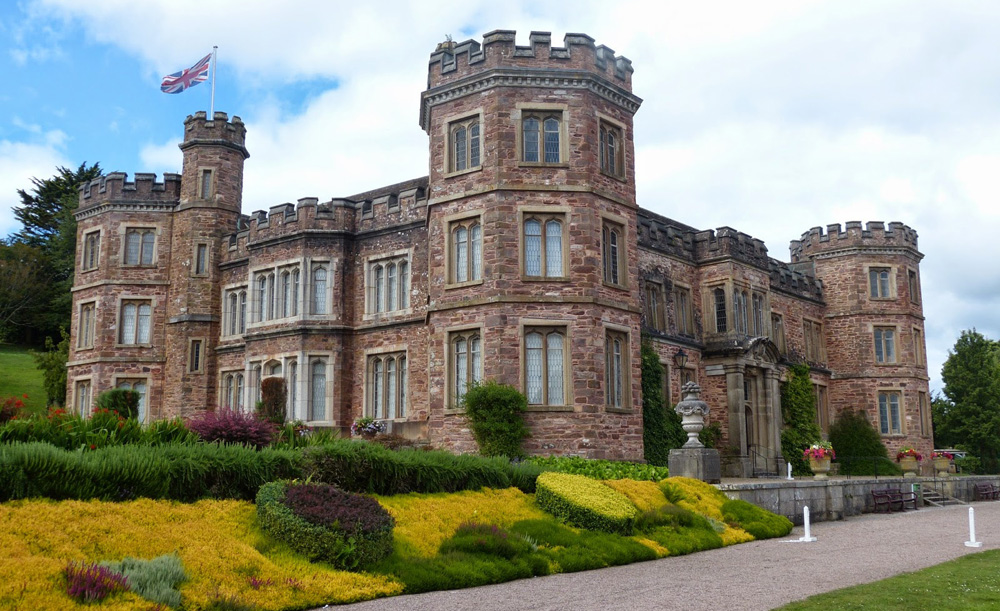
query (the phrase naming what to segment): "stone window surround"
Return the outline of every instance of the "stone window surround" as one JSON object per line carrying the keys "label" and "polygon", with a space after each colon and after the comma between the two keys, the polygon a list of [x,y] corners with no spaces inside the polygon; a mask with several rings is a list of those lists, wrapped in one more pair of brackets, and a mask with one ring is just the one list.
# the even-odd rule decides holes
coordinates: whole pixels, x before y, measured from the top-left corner
{"label": "stone window surround", "polygon": [[[198,179],[197,185],[198,199],[205,200],[213,199],[217,191],[216,186],[216,171],[214,167],[208,166],[198,166],[196,175]],[[205,177],[206,173],[209,178],[209,194],[204,193]]]}
{"label": "stone window surround", "polygon": [[[771,310],[770,314],[771,320],[769,330],[769,337],[776,345],[780,354],[785,355],[787,352],[787,340],[785,332],[784,315],[778,311]],[[776,318],[779,324],[775,324]]]}
{"label": "stone window surround", "polygon": [[85,418],[90,416],[94,407],[94,391],[93,374],[79,377],[73,379],[73,390],[70,399],[69,405],[73,406],[71,411],[77,412],[79,408],[79,404],[81,388],[85,383],[87,389],[87,405],[90,413],[80,415]]}
{"label": "stone window surround", "polygon": [[614,335],[622,336],[624,340],[624,350],[622,356],[622,407],[607,404],[607,389],[605,389],[605,411],[616,413],[636,413],[632,406],[632,387],[631,363],[632,359],[631,348],[633,344],[632,332],[630,327],[604,322],[603,326],[605,345],[604,365],[605,369],[605,379],[607,379],[608,351],[608,339]]}
{"label": "stone window surround", "polygon": [[920,419],[920,435],[923,437],[932,437],[932,432],[933,428],[931,408],[927,392],[920,390],[917,393],[918,415]]}
{"label": "stone window surround", "polygon": [[[192,277],[209,277],[212,269],[212,249],[211,244],[207,241],[196,241],[192,246],[192,255],[190,268]],[[204,271],[200,273],[197,272],[198,260],[198,249],[203,246],[205,247],[205,252]]]}
{"label": "stone window surround", "polygon": [[[543,103],[517,102],[511,114],[512,123],[515,134],[515,143],[517,155],[517,166],[522,167],[550,167],[554,168],[569,167],[568,105],[560,103]],[[540,155],[540,161],[534,162],[524,161],[523,126],[522,121],[526,116],[537,113],[541,116],[556,116],[559,121],[559,162],[543,162],[543,155]],[[540,138],[544,138],[544,127],[542,129]],[[544,154],[543,139],[540,143]]]}
{"label": "stone window surround", "polygon": [[[371,416],[372,404],[372,384],[370,364],[373,358],[392,356],[396,358],[402,357],[406,359],[407,373],[407,385],[409,381],[410,356],[408,352],[408,343],[396,343],[365,349],[363,358],[364,368],[362,391],[362,416]],[[410,402],[411,394],[408,388],[403,388],[399,376],[399,371],[397,367],[397,384],[396,388],[397,394],[396,413],[397,417],[393,419],[387,419],[396,422],[406,422],[410,411]],[[402,406],[399,403],[398,398],[405,395],[407,404]],[[403,414],[399,415],[401,406]]]}
{"label": "stone window surround", "polygon": [[[442,122],[443,153],[442,158],[441,178],[450,178],[482,170],[486,155],[485,138],[483,116],[485,111],[481,106],[474,109],[444,118]],[[478,118],[479,130],[480,164],[461,170],[451,170],[453,153],[452,149],[453,145],[451,135],[453,127],[460,123],[469,121],[474,118]]]}
{"label": "stone window surround", "polygon": [[[243,375],[243,391],[244,395],[247,393],[248,385],[247,371],[245,369],[231,368],[224,368],[219,371],[218,379],[219,383],[218,390],[218,403],[220,407],[226,407],[233,410],[238,410],[241,402],[241,398],[237,396],[239,389],[235,376],[239,375]],[[226,378],[231,375],[234,377],[234,405],[226,406],[225,401],[227,397]],[[243,410],[246,411],[246,398],[245,395],[242,399]]]}
{"label": "stone window surround", "polygon": [[[380,320],[386,317],[397,317],[412,314],[413,310],[412,294],[413,286],[412,282],[413,276],[413,256],[414,250],[413,247],[363,256],[361,260],[361,268],[364,274],[364,312],[362,320],[367,321]],[[401,261],[407,263],[407,279],[405,284],[407,293],[407,307],[386,311],[377,312],[373,311],[371,277],[372,266],[382,263],[394,263],[398,265]],[[402,299],[403,295],[400,291],[396,296],[397,304]],[[397,269],[397,276],[396,281],[398,286],[401,280]],[[387,277],[384,282],[388,283]]]}
{"label": "stone window surround", "polygon": [[[197,336],[188,338],[187,361],[187,373],[194,374],[204,374],[206,369],[205,365],[207,349],[207,341],[205,337]],[[199,343],[198,363],[195,363],[195,342]]]}
{"label": "stone window surround", "polygon": [[142,381],[145,385],[146,389],[145,394],[145,401],[143,417],[138,420],[143,423],[151,421],[150,412],[150,398],[153,386],[152,381],[152,376],[141,373],[126,373],[117,373],[112,376],[112,381],[111,388],[118,388],[120,383],[127,380],[138,381]]}
{"label": "stone window surround", "polygon": [[[722,334],[734,329],[734,314],[731,307],[733,290],[731,279],[726,279],[713,282],[702,287],[703,305],[702,312],[704,329],[711,329],[713,333]],[[717,309],[720,304],[724,307],[726,328],[720,331],[718,327],[719,317]],[[715,292],[721,288],[724,298],[719,303]]]}
{"label": "stone window surround", "polygon": [[[118,226],[119,246],[119,254],[118,252],[119,264],[122,267],[135,268],[149,268],[156,267],[158,263],[159,251],[159,247],[162,235],[162,227],[157,223],[123,224]],[[141,263],[141,239],[140,242],[140,263],[134,264],[130,264],[126,263],[126,234],[132,230],[137,230],[141,231],[152,230],[154,233],[152,262],[148,264]]]}
{"label": "stone window surround", "polygon": [[[462,282],[452,282],[455,275],[453,267],[453,247],[452,232],[454,227],[467,221],[476,221],[481,228],[481,236],[483,255],[485,259],[485,234],[483,220],[484,208],[476,208],[445,216],[442,220],[442,229],[444,237],[444,244],[446,267],[446,277],[445,290],[477,285],[484,283],[483,277]],[[480,268],[482,271],[484,262],[480,261]]]}
{"label": "stone window surround", "polygon": [[480,363],[481,367],[479,373],[478,380],[484,380],[484,354],[485,338],[484,325],[478,323],[454,326],[443,329],[444,337],[445,379],[447,392],[445,393],[444,408],[445,414],[465,414],[464,410],[455,400],[451,393],[455,381],[454,379],[453,354],[452,349],[453,339],[460,335],[472,335],[477,333],[480,339]]}
{"label": "stone window surround", "polygon": [[[80,301],[77,305],[77,332],[76,351],[80,351],[93,349],[95,344],[97,315],[100,299],[101,298],[96,297],[86,301]],[[84,341],[88,339],[84,333],[84,327],[83,322],[84,318],[84,308],[91,305],[91,311],[93,312],[89,330],[89,341]]]}
{"label": "stone window surround", "polygon": [[563,360],[563,373],[564,405],[527,405],[526,411],[533,412],[574,412],[574,391],[571,367],[572,363],[572,331],[573,321],[568,319],[550,319],[520,318],[518,325],[518,350],[520,359],[519,376],[519,387],[526,395],[526,369],[527,361],[526,354],[525,335],[532,330],[539,329],[562,330],[564,339]]}
{"label": "stone window surround", "polygon": [[924,366],[926,363],[926,353],[923,335],[923,330],[919,327],[914,326],[911,330],[911,334],[913,345],[914,363],[918,366]]}
{"label": "stone window surround", "polygon": [[673,396],[672,389],[672,380],[673,368],[668,359],[662,356],[659,356],[659,362],[663,370],[663,381],[661,385],[661,390],[664,409],[669,410],[672,406],[671,397]]}
{"label": "stone window surround", "polygon": [[[629,291],[629,258],[628,254],[629,234],[629,223],[625,217],[607,212],[599,213],[601,230],[599,241],[601,245],[602,269],[602,281],[605,286]],[[615,283],[608,279],[608,275],[603,268],[605,259],[604,254],[604,234],[606,229],[620,229],[620,236],[618,248],[619,282]],[[568,236],[568,232],[564,230],[564,235]]]}
{"label": "stone window surround", "polygon": [[[693,304],[693,294],[692,287],[688,284],[674,281],[671,293],[673,301],[674,319],[676,332],[680,335],[691,337],[695,337],[695,322]],[[687,307],[684,327],[679,323],[680,318],[678,310],[677,294],[684,293],[687,298]]]}
{"label": "stone window surround", "polygon": [[[869,323],[867,328],[872,339],[871,349],[872,361],[875,366],[896,366],[902,363],[900,350],[901,344],[900,339],[901,339],[899,326],[893,324]],[[887,360],[879,361],[877,358],[877,351],[875,345],[875,331],[879,329],[884,330],[891,330],[893,333],[893,360]],[[884,343],[883,345],[883,358],[885,358]]]}
{"label": "stone window surround", "polygon": [[906,267],[908,292],[911,304],[916,305],[920,304],[922,300],[919,281],[919,270],[914,267]]}
{"label": "stone window surround", "polygon": [[[628,131],[626,125],[622,122],[604,113],[597,111],[595,113],[598,119],[598,132],[596,140],[597,144],[598,162],[598,171],[603,175],[612,178],[621,182],[626,182],[628,173],[626,166],[625,136]],[[600,131],[603,126],[604,130],[609,128],[617,131],[618,143],[618,149],[616,152],[616,170],[613,174],[607,171],[601,166],[601,159],[603,155],[600,142]]]}
{"label": "stone window surround", "polygon": [[[226,287],[246,287],[248,294],[247,330],[306,318],[325,319],[333,316],[333,289],[337,260],[330,258],[303,257],[305,258],[284,259],[249,269],[247,273],[249,280],[247,284],[237,283]],[[293,272],[297,267],[300,272],[300,283],[297,298],[297,315],[280,318],[280,304],[276,299],[280,286],[281,272],[286,271]],[[327,282],[326,293],[328,314],[310,314],[310,301],[305,298],[311,294],[312,282],[312,270],[315,265],[327,265]],[[260,307],[256,284],[261,274],[270,274],[274,274],[274,293],[268,297],[273,300],[275,316],[269,319],[262,319],[259,308]]]}
{"label": "stone window surround", "polygon": [[[247,310],[245,324],[249,327],[252,317],[252,305],[248,285],[244,283],[237,282],[223,285],[222,290],[222,323],[220,331],[220,338],[225,339],[241,338],[243,334],[239,330],[239,325],[238,321],[239,313],[239,296],[241,292],[247,292]],[[230,312],[229,302],[230,298],[234,293],[237,297],[237,312]],[[229,334],[230,324],[234,315],[237,320],[237,332],[234,334]]]}
{"label": "stone window surround", "polygon": [[[878,387],[875,393],[876,421],[879,425],[878,431],[881,437],[905,437],[907,434],[907,430],[905,414],[905,396],[902,388],[896,387]],[[900,428],[898,432],[892,432],[891,411],[891,403],[887,402],[887,411],[889,411],[888,433],[882,433],[881,424],[882,424],[880,398],[884,394],[894,394],[898,396],[899,424]]]}
{"label": "stone window surround", "polygon": [[[298,389],[296,393],[297,403],[291,406],[293,418],[302,420],[314,426],[333,426],[332,414],[334,377],[335,356],[333,351],[323,351],[307,350],[300,352],[283,352],[266,355],[259,355],[247,359],[243,369],[230,369],[222,373],[244,373],[244,391],[246,395],[244,402],[245,410],[257,400],[251,401],[253,371],[257,366],[261,366],[261,380],[269,376],[266,372],[266,366],[276,363],[281,365],[281,377],[288,379],[289,363],[297,362]],[[325,360],[327,380],[325,414],[326,418],[322,420],[309,420],[311,412],[309,408],[311,375],[311,364],[318,359]]]}
{"label": "stone window surround", "polygon": [[[827,355],[825,347],[825,331],[823,321],[803,315],[802,319],[803,323],[804,344],[803,347],[807,360],[812,356],[817,357],[812,361],[825,363],[827,359]],[[811,356],[808,351],[809,341],[806,337],[806,325],[818,326],[818,331],[819,345],[815,347],[816,353]]]}
{"label": "stone window surround", "polygon": [[[115,314],[115,348],[147,348],[152,347],[155,342],[156,314],[157,310],[157,298],[152,296],[137,295],[131,294],[117,295]],[[141,343],[127,344],[121,343],[122,323],[122,308],[126,302],[147,302],[150,306],[150,343]],[[138,326],[138,317],[136,323]]]}
{"label": "stone window surround", "polygon": [[[80,272],[89,272],[97,270],[100,268],[103,227],[85,231],[83,234],[82,244],[84,245],[82,250],[80,268]],[[91,257],[88,256],[92,251],[89,239],[96,235],[96,255],[94,265],[90,267],[87,266],[88,261]]]}
{"label": "stone window surround", "polygon": [[[519,273],[522,281],[531,282],[569,282],[569,230],[571,207],[562,205],[526,205],[518,208],[517,217],[519,242],[518,246],[519,258]],[[526,275],[525,231],[524,226],[527,219],[537,215],[543,222],[552,218],[560,220],[562,224],[561,239],[562,262],[563,272],[562,276],[530,276]],[[543,253],[545,248],[544,240],[541,246]]]}
{"label": "stone window surround", "polygon": [[[863,275],[866,285],[865,295],[869,301],[891,301],[897,299],[898,295],[897,284],[897,280],[898,266],[893,264],[887,264],[875,262],[868,262],[863,265]],[[889,295],[884,297],[875,297],[871,295],[870,276],[870,272],[874,269],[884,269],[888,270],[889,290]]]}
{"label": "stone window surround", "polygon": [[643,278],[644,287],[643,296],[644,315],[646,318],[646,326],[661,332],[666,332],[667,328],[667,324],[664,282],[650,278]]}

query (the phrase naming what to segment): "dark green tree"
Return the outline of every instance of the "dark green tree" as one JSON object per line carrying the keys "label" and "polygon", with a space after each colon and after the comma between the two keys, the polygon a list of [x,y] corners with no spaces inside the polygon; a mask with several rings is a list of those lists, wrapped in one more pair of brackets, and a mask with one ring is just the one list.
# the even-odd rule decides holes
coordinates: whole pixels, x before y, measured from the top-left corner
{"label": "dark green tree", "polygon": [[963,441],[951,427],[951,413],[954,407],[953,403],[940,393],[933,393],[931,399],[931,409],[933,425],[934,445],[935,448],[954,448]]}
{"label": "dark green tree", "polygon": [[57,345],[50,336],[45,338],[45,352],[31,352],[32,356],[36,363],[37,368],[42,372],[44,386],[47,396],[48,405],[64,406],[66,401],[67,383],[67,366],[69,347],[69,333],[63,327],[60,331],[61,335],[61,340]]}
{"label": "dark green tree", "polygon": [[36,307],[41,303],[39,287],[45,284],[42,273],[45,258],[40,248],[17,242],[9,243],[0,240],[0,341],[9,338],[15,338],[20,328],[28,323]]}
{"label": "dark green tree", "polygon": [[792,465],[793,473],[805,475],[811,473],[808,462],[803,458],[803,451],[812,444],[820,440],[821,432],[816,421],[815,397],[808,366],[804,364],[795,364],[788,369],[787,383],[782,387],[781,400],[784,428],[781,434],[782,453],[786,461]]}
{"label": "dark green tree", "polygon": [[649,464],[660,466],[668,466],[669,450],[681,447],[686,439],[686,435],[681,427],[681,417],[673,411],[672,406],[665,405],[662,388],[664,370],[657,353],[649,343],[645,341],[641,344],[641,358],[642,362],[641,377],[643,404],[643,427],[644,457]]}
{"label": "dark green tree", "polygon": [[940,423],[942,439],[947,439],[975,454],[980,459],[982,471],[995,474],[1000,468],[1000,371],[1000,345],[973,329],[963,331],[942,367],[943,390],[947,403],[940,403],[932,416],[936,416],[935,427]]}
{"label": "dark green tree", "polygon": [[474,437],[483,456],[505,456],[509,458],[523,457],[524,453],[522,446],[524,440],[531,434],[524,420],[524,413],[527,409],[527,398],[512,386],[498,383],[494,380],[471,383],[462,399],[462,403]]}
{"label": "dark green tree", "polygon": [[848,409],[840,413],[830,428],[829,439],[834,448],[841,475],[891,475],[900,473],[898,466],[888,458],[888,453],[879,433],[872,425],[863,411]]}
{"label": "dark green tree", "polygon": [[60,328],[69,327],[71,312],[71,290],[75,263],[76,239],[76,223],[74,214],[78,206],[78,187],[102,175],[99,164],[88,166],[85,161],[75,170],[58,166],[55,176],[45,179],[31,178],[33,186],[30,190],[17,190],[22,203],[14,209],[14,215],[22,224],[22,229],[13,236],[15,241],[38,249],[45,254],[40,264],[39,275],[47,280],[37,287],[39,299],[46,304],[46,308],[35,308],[26,324],[27,332],[21,337],[21,341],[36,341],[45,336],[58,337]]}

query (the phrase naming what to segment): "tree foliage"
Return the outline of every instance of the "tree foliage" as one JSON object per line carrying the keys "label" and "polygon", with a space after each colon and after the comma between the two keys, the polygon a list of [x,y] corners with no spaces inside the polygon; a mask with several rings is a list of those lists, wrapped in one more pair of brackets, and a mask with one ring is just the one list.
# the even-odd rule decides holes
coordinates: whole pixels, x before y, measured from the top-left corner
{"label": "tree foliage", "polygon": [[804,364],[791,365],[788,372],[787,383],[783,386],[781,396],[782,414],[784,422],[784,428],[781,434],[782,453],[786,461],[792,465],[793,473],[805,475],[811,473],[808,462],[803,458],[803,451],[812,444],[820,440],[821,432],[816,422],[815,394],[809,375],[809,367]]}
{"label": "tree foliage", "polygon": [[501,384],[493,380],[471,384],[462,400],[473,435],[483,456],[504,456],[511,458],[523,456],[522,442],[530,433],[523,416],[527,408],[527,398],[512,386]]}
{"label": "tree foliage", "polygon": [[40,287],[44,286],[44,271],[45,258],[40,248],[17,242],[7,243],[0,242],[0,341],[15,334],[19,327],[26,325],[30,319],[33,309],[42,303]]}
{"label": "tree foliage", "polygon": [[900,473],[898,467],[888,457],[887,449],[882,442],[880,434],[874,428],[863,411],[848,409],[840,413],[830,428],[829,439],[834,448],[841,475],[887,475]]}
{"label": "tree foliage", "polygon": [[642,342],[641,347],[641,379],[643,403],[643,429],[644,457],[649,464],[668,467],[669,451],[682,446],[686,439],[686,435],[681,427],[681,417],[673,411],[672,406],[665,405],[662,388],[664,369],[655,350],[648,342]]}
{"label": "tree foliage", "polygon": [[46,392],[48,405],[65,405],[67,388],[67,366],[69,347],[69,333],[64,328],[60,329],[61,340],[57,345],[50,336],[45,338],[45,352],[31,352],[32,356],[36,363],[37,368],[42,372],[44,388]]}
{"label": "tree foliage", "polygon": [[988,473],[996,473],[1000,468],[1000,383],[1000,344],[973,330],[963,331],[949,355],[942,369],[942,380],[944,384],[944,399],[936,400],[932,413],[936,441],[951,441],[976,455],[981,460],[981,468]]}

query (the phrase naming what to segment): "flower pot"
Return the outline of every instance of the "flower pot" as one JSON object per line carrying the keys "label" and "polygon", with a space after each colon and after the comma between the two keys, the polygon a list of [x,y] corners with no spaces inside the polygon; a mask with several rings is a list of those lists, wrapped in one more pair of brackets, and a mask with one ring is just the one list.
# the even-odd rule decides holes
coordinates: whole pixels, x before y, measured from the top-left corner
{"label": "flower pot", "polygon": [[916,477],[918,469],[918,462],[915,457],[909,456],[900,459],[899,464],[903,472],[903,477]]}
{"label": "flower pot", "polygon": [[949,458],[934,458],[933,461],[933,465],[938,477],[944,477],[949,475],[949,471],[951,462]]}
{"label": "flower pot", "polygon": [[828,473],[831,467],[831,457],[826,457],[820,458],[810,457],[809,461],[810,463],[810,468],[814,474],[814,480],[823,480],[828,478]]}

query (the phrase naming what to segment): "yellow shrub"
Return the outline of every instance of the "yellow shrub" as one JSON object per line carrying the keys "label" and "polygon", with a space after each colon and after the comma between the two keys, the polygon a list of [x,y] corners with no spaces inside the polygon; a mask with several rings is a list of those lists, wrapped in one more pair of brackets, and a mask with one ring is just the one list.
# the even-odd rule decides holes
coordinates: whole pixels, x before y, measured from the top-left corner
{"label": "yellow shrub", "polygon": [[471,492],[397,495],[377,498],[396,520],[394,535],[396,547],[400,554],[427,557],[434,556],[443,541],[451,537],[462,523],[469,522],[497,525],[505,528],[519,521],[534,519],[547,519],[547,515],[535,506],[531,497],[514,488],[499,490],[487,489]]}
{"label": "yellow shrub", "polygon": [[681,477],[671,477],[663,481],[682,492],[684,498],[677,501],[677,505],[713,518],[723,522],[721,507],[729,499],[723,493],[713,486],[699,480]]}
{"label": "yellow shrub", "polygon": [[733,545],[746,542],[753,541],[754,537],[741,528],[726,525],[725,530],[720,535],[724,546]]}
{"label": "yellow shrub", "polygon": [[642,512],[658,509],[668,502],[656,482],[648,481],[639,481],[627,479],[604,480],[603,483],[626,497]]}
{"label": "yellow shrub", "polygon": [[[240,501],[204,501],[186,504],[145,499],[126,503],[67,501],[20,501],[0,505],[0,550],[0,608],[49,609],[92,609],[72,602],[62,587],[61,572],[69,560],[118,560],[124,557],[151,558],[176,551],[191,578],[180,587],[186,608],[199,610],[217,597],[233,597],[263,609],[308,608],[330,603],[344,603],[400,593],[403,586],[386,577],[337,571],[313,564],[282,547],[275,547],[256,529],[254,504]],[[130,593],[109,598],[100,608],[116,610],[148,609],[151,605]],[[264,583],[256,591],[249,583],[252,576]]]}

